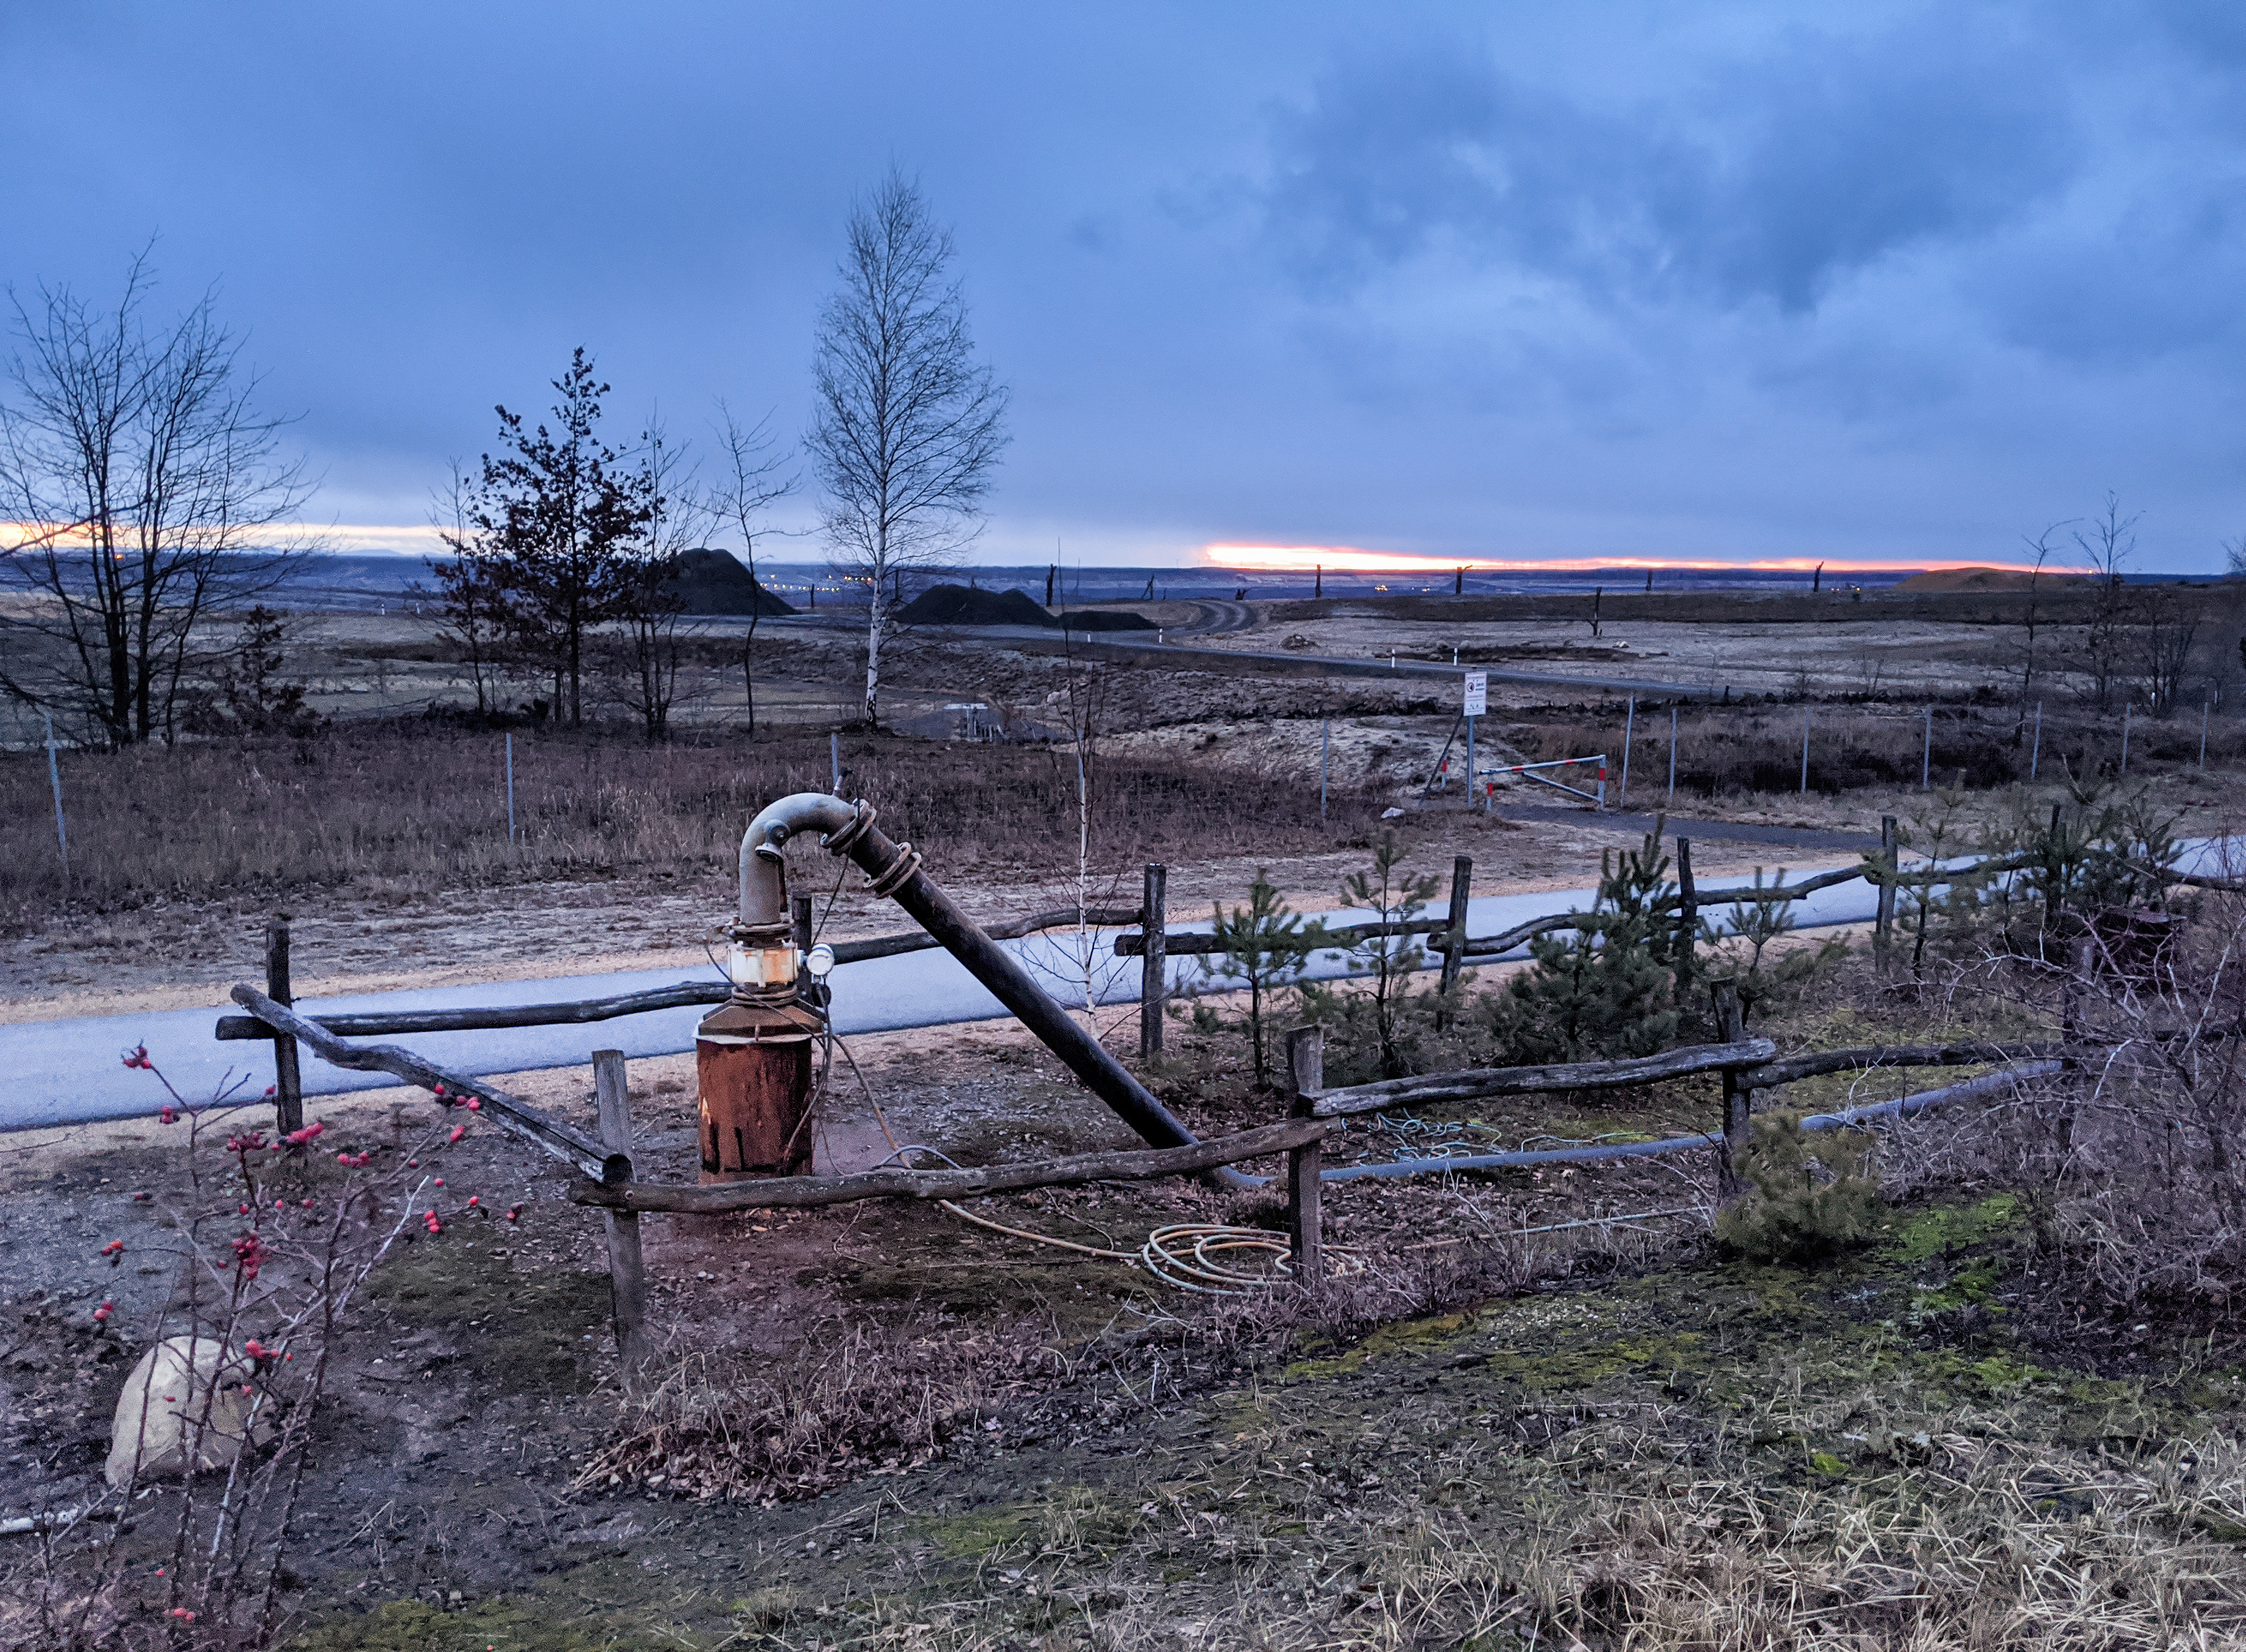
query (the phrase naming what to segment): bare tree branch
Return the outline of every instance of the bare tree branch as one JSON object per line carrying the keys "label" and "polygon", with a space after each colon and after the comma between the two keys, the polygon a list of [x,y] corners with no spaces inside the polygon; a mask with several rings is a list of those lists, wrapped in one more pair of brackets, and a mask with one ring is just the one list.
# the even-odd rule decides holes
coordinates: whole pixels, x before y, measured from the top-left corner
{"label": "bare tree branch", "polygon": [[76,720],[87,734],[112,747],[173,734],[184,677],[208,661],[197,651],[198,624],[211,615],[242,606],[283,581],[313,540],[288,526],[309,493],[301,459],[282,454],[279,437],[287,421],[256,410],[257,377],[242,364],[239,341],[218,320],[208,292],[167,330],[150,330],[142,314],[155,278],[146,251],[131,261],[115,307],[99,310],[67,286],[41,287],[33,303],[11,292],[18,346],[7,363],[13,392],[0,406],[0,518],[13,519],[11,542],[0,546],[0,562],[34,597],[0,617],[0,691]]}

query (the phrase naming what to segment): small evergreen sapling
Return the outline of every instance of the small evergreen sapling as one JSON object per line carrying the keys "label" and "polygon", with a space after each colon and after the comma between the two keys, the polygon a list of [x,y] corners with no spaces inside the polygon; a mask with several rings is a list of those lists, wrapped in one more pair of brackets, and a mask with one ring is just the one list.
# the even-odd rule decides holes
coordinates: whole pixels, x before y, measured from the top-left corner
{"label": "small evergreen sapling", "polygon": [[1678,890],[1667,876],[1671,862],[1660,851],[1658,827],[1638,849],[1606,853],[1590,921],[1582,929],[1535,938],[1529,943],[1535,962],[1486,1002],[1487,1028],[1508,1061],[1529,1064],[1654,1055],[1673,1042],[1680,1017],[1673,1006],[1677,966],[1691,939],[1678,933]]}
{"label": "small evergreen sapling", "polygon": [[1300,996],[1304,1019],[1331,1029],[1336,1036],[1327,1052],[1328,1080],[1355,1082],[1363,1078],[1395,1078],[1419,1071],[1427,1039],[1435,1029],[1445,1001],[1439,991],[1412,991],[1410,976],[1426,966],[1426,950],[1419,937],[1397,932],[1421,917],[1440,883],[1436,874],[1412,874],[1402,870],[1406,853],[1390,833],[1376,846],[1371,867],[1349,876],[1341,892],[1344,903],[1372,914],[1375,932],[1351,942],[1347,951],[1370,991],[1344,991],[1313,982],[1302,984]]}
{"label": "small evergreen sapling", "polygon": [[[1730,906],[1727,928],[1721,935],[1711,928],[1703,938],[1721,949],[1705,969],[1711,984],[1729,986],[1737,993],[1743,1030],[1766,1018],[1768,1010],[1793,1000],[1814,976],[1846,955],[1846,942],[1832,937],[1814,947],[1791,947],[1773,951],[1773,945],[1794,933],[1791,901],[1759,899],[1766,890],[1762,870],[1755,869],[1752,891]],[[1782,867],[1769,887],[1782,887],[1785,874]]]}
{"label": "small evergreen sapling", "polygon": [[[1308,925],[1283,900],[1264,868],[1258,868],[1245,906],[1235,906],[1228,914],[1221,901],[1215,906],[1214,935],[1223,949],[1202,966],[1204,976],[1220,982],[1217,990],[1247,989],[1249,1007],[1245,1027],[1251,1045],[1255,1084],[1260,1090],[1269,1089],[1266,1025],[1269,996],[1275,989],[1297,979],[1324,933],[1318,925]],[[1210,1030],[1221,1024],[1214,1011],[1196,1006],[1196,1023]]]}
{"label": "small evergreen sapling", "polygon": [[1875,1180],[1868,1172],[1871,1139],[1853,1131],[1831,1131],[1812,1137],[1788,1114],[1758,1117],[1736,1171],[1748,1192],[1719,1213],[1714,1227],[1718,1240],[1727,1250],[1750,1260],[1766,1262],[1802,1262],[1823,1260],[1875,1238],[1885,1211]]}

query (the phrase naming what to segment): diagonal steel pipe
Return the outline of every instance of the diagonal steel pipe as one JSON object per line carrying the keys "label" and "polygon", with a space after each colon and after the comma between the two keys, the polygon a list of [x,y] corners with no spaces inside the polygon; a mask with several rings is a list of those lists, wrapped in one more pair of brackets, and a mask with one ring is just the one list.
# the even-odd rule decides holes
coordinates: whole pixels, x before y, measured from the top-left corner
{"label": "diagonal steel pipe", "polygon": [[874,806],[827,794],[800,793],[778,799],[754,817],[743,838],[739,855],[739,928],[744,944],[779,944],[786,935],[788,903],[783,846],[796,834],[818,830],[828,852],[847,857],[866,874],[870,889],[895,901],[1148,1144],[1160,1148],[1193,1145],[1198,1139],[1034,980],[1017,958],[992,940],[926,874],[910,843],[895,843],[877,828]]}

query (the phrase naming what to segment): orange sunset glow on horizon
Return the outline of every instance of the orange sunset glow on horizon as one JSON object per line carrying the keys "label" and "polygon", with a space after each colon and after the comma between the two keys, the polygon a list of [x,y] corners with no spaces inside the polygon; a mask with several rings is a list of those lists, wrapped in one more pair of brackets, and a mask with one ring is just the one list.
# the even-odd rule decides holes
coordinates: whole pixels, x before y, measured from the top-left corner
{"label": "orange sunset glow on horizon", "polygon": [[[1740,561],[1636,556],[1587,558],[1529,558],[1444,557],[1340,546],[1294,546],[1215,543],[1204,546],[1199,554],[1204,565],[1238,572],[1309,573],[1320,569],[1333,573],[1450,575],[1461,568],[1467,572],[1588,572],[1604,569],[1642,571],[1677,570],[1793,572],[1808,574],[1821,566],[1828,574],[1984,568],[2006,572],[2033,573],[2035,565],[1982,559],[1944,559],[1890,561],[1810,557],[1750,559]],[[2058,575],[2083,570],[2046,563],[2043,572]]]}

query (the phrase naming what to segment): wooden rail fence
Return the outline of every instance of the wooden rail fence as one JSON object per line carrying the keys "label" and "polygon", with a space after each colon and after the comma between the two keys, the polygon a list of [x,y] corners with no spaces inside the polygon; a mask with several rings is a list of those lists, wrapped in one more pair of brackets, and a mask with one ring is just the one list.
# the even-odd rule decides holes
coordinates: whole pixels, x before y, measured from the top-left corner
{"label": "wooden rail fence", "polygon": [[[1320,1277],[1324,1145],[1343,1118],[1499,1097],[1619,1089],[1714,1071],[1722,1082],[1722,1116],[1715,1131],[1657,1142],[1494,1156],[1508,1163],[1714,1149],[1725,1186],[1756,1096],[1825,1073],[1887,1067],[2009,1066],[2024,1074],[2055,1071],[2079,1054],[2057,1043],[1882,1045],[1779,1057],[1771,1040],[1739,1036],[1736,1007],[1719,991],[1719,1042],[1632,1059],[1458,1071],[1329,1089],[1323,1083],[1323,1032],[1297,1028],[1287,1043],[1291,1116],[1273,1124],[1177,1147],[1077,1155],[1040,1162],[926,1171],[902,1166],[841,1176],[783,1178],[705,1186],[643,1182],[635,1176],[623,1056],[611,1050],[595,1052],[599,1139],[481,1078],[457,1072],[398,1045],[351,1043],[361,1037],[575,1023],[725,1000],[731,983],[703,981],[608,998],[529,1005],[308,1016],[292,1008],[286,916],[269,931],[267,989],[238,984],[230,995],[247,1014],[221,1018],[219,1038],[275,1040],[280,1071],[276,1105],[284,1129],[303,1123],[297,1046],[346,1070],[386,1073],[461,1105],[473,1098],[497,1127],[580,1172],[571,1200],[606,1213],[618,1343],[629,1367],[646,1354],[646,1299],[636,1220],[643,1211],[693,1214],[829,1205],[869,1199],[952,1199],[1037,1187],[1189,1175],[1283,1152],[1296,1278]],[[1150,866],[1140,908],[1043,913],[987,932],[999,940],[1079,924],[1142,926],[1115,939],[1116,953],[1142,958],[1141,1053],[1160,1053],[1165,955],[1202,955],[1222,949],[1215,937],[1167,929],[1162,868]],[[1596,913],[1549,914],[1491,937],[1466,935],[1472,862],[1460,856],[1443,916],[1317,931],[1317,943],[1346,948],[1378,936],[1433,936],[1447,983],[1467,957],[1499,955],[1535,935],[1568,928],[1591,931],[1607,921]],[[1881,886],[1876,937],[1885,948],[1896,888],[1957,878],[1965,868],[1897,869],[1891,818],[1882,849],[1860,865],[1773,887],[1711,891],[1714,902],[1785,901],[1860,878]],[[897,955],[938,944],[917,933],[834,943],[838,963]],[[1678,923],[1695,924],[1702,899],[1691,874],[1690,840],[1678,838]],[[2144,874],[2205,888],[2246,892],[2246,884],[2124,862]],[[2029,869],[2045,863],[2025,855],[1970,869],[1980,874]],[[1332,1173],[1344,1178],[1366,1173],[1351,1166]],[[1986,1080],[1950,1088],[1978,1093]]]}

